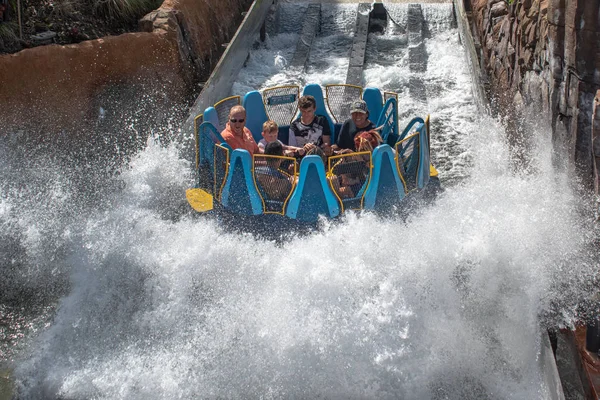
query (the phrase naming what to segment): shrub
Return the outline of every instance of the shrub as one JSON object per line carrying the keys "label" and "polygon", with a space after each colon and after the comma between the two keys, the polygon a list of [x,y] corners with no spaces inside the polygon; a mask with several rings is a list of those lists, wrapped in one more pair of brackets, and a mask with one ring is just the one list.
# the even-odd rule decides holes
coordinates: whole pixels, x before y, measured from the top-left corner
{"label": "shrub", "polygon": [[107,18],[111,20],[122,21],[129,21],[134,22],[149,12],[159,7],[162,2],[161,0],[96,0],[93,5],[94,12],[99,15]]}

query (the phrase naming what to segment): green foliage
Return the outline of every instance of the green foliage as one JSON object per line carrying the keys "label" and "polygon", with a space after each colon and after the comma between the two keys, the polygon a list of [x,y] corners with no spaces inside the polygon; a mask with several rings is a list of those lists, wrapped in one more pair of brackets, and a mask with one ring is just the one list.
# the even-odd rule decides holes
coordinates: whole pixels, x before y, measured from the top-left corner
{"label": "green foliage", "polygon": [[96,14],[107,18],[111,20],[124,21],[135,21],[151,11],[159,7],[162,2],[161,0],[91,0],[94,1],[93,8]]}
{"label": "green foliage", "polygon": [[10,43],[18,41],[18,34],[19,30],[18,26],[16,22],[0,22],[0,42],[6,43]]}

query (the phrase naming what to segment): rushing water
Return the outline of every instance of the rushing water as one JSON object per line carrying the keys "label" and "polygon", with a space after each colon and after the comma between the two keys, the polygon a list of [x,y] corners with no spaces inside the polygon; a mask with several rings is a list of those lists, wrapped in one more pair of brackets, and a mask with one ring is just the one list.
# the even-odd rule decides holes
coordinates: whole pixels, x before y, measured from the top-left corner
{"label": "rushing water", "polygon": [[[18,356],[9,354],[21,398],[118,399],[181,398],[278,398],[543,399],[547,393],[538,368],[541,332],[546,325],[572,322],[586,294],[581,284],[591,279],[596,263],[591,254],[591,217],[568,172],[553,168],[549,127],[533,125],[530,162],[525,169],[513,161],[502,127],[490,117],[478,115],[471,95],[468,69],[447,6],[426,6],[431,36],[425,40],[430,64],[421,76],[429,97],[415,106],[403,87],[410,76],[406,47],[390,34],[369,37],[378,49],[394,49],[394,54],[367,54],[366,84],[400,92],[401,118],[406,122],[415,112],[432,114],[432,154],[446,188],[433,205],[416,210],[405,219],[382,219],[370,214],[348,214],[336,225],[324,220],[320,231],[277,243],[223,229],[216,219],[181,214],[182,194],[194,182],[189,162],[181,158],[177,144],[163,145],[153,138],[113,177],[96,174],[90,184],[83,181],[87,171],[83,161],[64,162],[49,156],[22,157],[20,148],[7,139],[2,143],[2,166],[0,210],[2,272],[11,281],[1,287],[15,293],[10,302],[18,302],[19,293],[48,293],[39,303],[57,310],[26,321],[42,329]],[[292,76],[284,69],[298,32],[273,34],[252,55],[233,88],[239,92],[291,82],[342,82],[344,63],[340,46],[350,47],[349,33],[357,5],[328,5],[323,12],[330,30],[322,31],[304,77]],[[390,5],[390,13],[400,25],[405,8]],[[281,26],[298,10],[286,4]]]}

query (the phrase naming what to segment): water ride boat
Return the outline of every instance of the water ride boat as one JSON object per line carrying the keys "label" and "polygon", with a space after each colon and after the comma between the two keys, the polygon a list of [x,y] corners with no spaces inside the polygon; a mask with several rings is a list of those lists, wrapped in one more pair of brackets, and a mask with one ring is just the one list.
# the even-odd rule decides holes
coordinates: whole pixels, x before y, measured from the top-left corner
{"label": "water ride boat", "polygon": [[[430,143],[429,118],[414,117],[400,133],[398,125],[397,94],[348,84],[317,85],[310,84],[301,89],[298,85],[281,86],[250,92],[243,96],[231,96],[216,103],[195,118],[197,187],[187,190],[186,197],[194,210],[202,212],[218,207],[240,216],[277,215],[303,222],[314,223],[321,216],[335,218],[349,210],[374,210],[380,212],[388,212],[409,199],[418,197],[433,187],[439,187],[438,174],[430,162]],[[350,117],[351,103],[360,98],[367,103],[371,118],[379,129],[383,142],[371,152],[356,152],[328,157],[327,166],[318,155],[307,155],[299,161],[293,157],[252,154],[245,150],[231,148],[220,134],[227,122],[230,109],[237,104],[246,108],[246,125],[257,143],[262,139],[262,124],[269,119],[275,121],[279,127],[278,140],[287,145],[290,124],[299,117],[297,101],[301,95],[312,95],[316,101],[316,115],[324,115],[330,126],[333,144],[343,121]],[[265,165],[276,165],[277,171],[290,177],[282,184],[281,180],[271,179]]]}

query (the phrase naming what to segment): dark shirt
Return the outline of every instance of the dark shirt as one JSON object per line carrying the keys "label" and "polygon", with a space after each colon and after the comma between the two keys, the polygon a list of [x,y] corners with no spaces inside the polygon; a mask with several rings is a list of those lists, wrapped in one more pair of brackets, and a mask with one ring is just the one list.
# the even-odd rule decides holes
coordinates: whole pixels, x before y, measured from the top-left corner
{"label": "dark shirt", "polygon": [[303,124],[300,120],[295,121],[290,125],[289,138],[288,144],[291,146],[301,147],[310,142],[320,147],[323,143],[323,136],[331,136],[331,132],[329,124],[327,120],[324,116],[316,115],[311,124],[307,125]]}
{"label": "dark shirt", "polygon": [[355,124],[352,119],[349,119],[344,122],[342,126],[339,134],[336,140],[336,144],[339,148],[346,149],[350,149],[356,151],[354,140],[356,135],[362,132],[371,130],[375,128],[375,125],[370,120],[368,125],[362,128],[358,128]]}
{"label": "dark shirt", "polygon": [[255,174],[259,184],[259,189],[264,197],[268,200],[284,201],[291,191],[292,185],[288,176],[287,176],[277,168],[267,165],[255,167]]}

